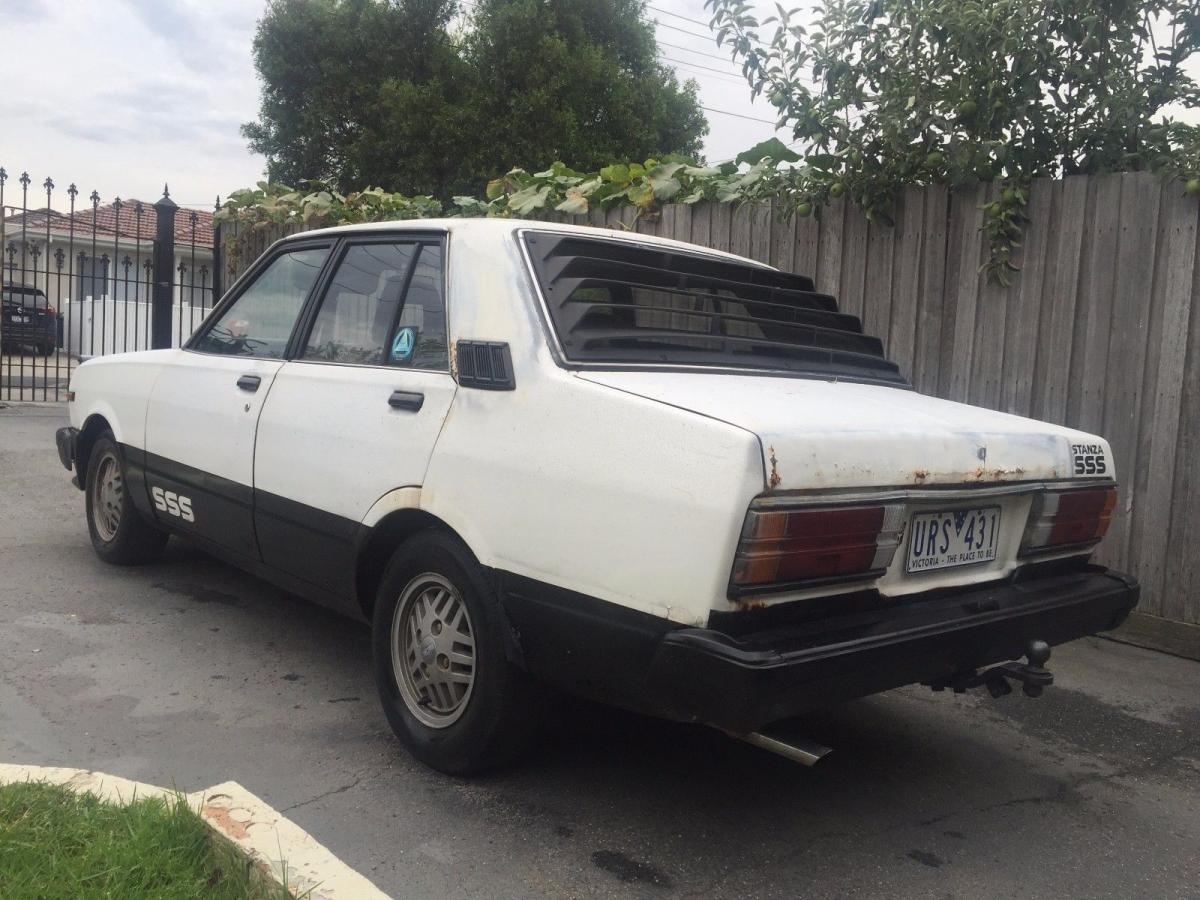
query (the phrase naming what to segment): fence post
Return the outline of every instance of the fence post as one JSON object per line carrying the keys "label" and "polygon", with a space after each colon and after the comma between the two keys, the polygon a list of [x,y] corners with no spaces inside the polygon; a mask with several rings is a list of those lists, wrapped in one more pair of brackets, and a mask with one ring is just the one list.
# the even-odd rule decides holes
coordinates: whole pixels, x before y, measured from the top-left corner
{"label": "fence post", "polygon": [[[221,249],[222,241],[221,237],[222,227],[221,223],[214,221],[213,234],[213,280],[212,305],[215,306],[220,300],[223,294],[224,268]],[[216,199],[215,213],[219,213],[221,209],[221,203],[219,195]]]}
{"label": "fence post", "polygon": [[154,204],[156,215],[156,233],[153,251],[153,282],[151,302],[152,326],[151,349],[171,348],[172,343],[173,278],[175,253],[174,221],[178,206],[170,199],[168,187],[164,185],[163,197]]}

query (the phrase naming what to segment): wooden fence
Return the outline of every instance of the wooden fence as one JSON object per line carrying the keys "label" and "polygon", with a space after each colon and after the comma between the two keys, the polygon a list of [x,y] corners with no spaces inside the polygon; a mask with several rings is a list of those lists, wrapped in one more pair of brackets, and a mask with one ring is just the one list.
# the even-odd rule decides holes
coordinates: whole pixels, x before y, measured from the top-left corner
{"label": "wooden fence", "polygon": [[814,218],[782,220],[767,205],[672,205],[655,221],[634,221],[631,210],[597,211],[573,220],[674,238],[743,255],[814,277],[819,289],[837,296],[843,310],[861,316],[867,332],[882,337],[889,353],[922,392],[1071,426],[1106,436],[1112,444],[1121,485],[1120,511],[1097,557],[1101,562],[1137,574],[1143,585],[1141,617],[1200,624],[1200,325],[1197,200],[1152,175],[1136,173],[1036,181],[1029,202],[1030,221],[1017,262],[1021,269],[1007,289],[986,283],[978,272],[988,250],[981,230],[983,205],[991,198],[994,185],[952,192],[940,187],[908,189],[892,227],[869,224],[857,208],[841,199]]}

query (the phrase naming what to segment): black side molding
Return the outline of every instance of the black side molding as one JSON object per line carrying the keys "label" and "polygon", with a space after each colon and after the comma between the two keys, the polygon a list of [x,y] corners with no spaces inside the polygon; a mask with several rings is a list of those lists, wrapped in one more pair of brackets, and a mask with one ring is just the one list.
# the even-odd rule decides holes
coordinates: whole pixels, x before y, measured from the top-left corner
{"label": "black side molding", "polygon": [[459,340],[456,345],[458,379],[460,386],[491,390],[515,390],[515,385],[509,345],[505,342],[492,342]]}

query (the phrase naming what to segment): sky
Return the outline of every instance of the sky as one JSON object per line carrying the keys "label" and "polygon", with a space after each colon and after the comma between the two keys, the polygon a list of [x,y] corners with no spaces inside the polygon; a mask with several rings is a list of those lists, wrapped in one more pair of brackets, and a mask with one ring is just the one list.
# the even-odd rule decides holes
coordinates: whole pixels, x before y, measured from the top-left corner
{"label": "sky", "polygon": [[[53,207],[66,209],[66,187],[74,181],[84,198],[95,189],[106,203],[116,196],[154,201],[168,182],[172,198],[183,207],[212,208],[217,197],[261,179],[265,159],[249,152],[238,126],[257,117],[260,86],[250,57],[253,34],[264,5],[260,0],[0,0],[0,164],[9,174],[4,204],[11,205],[18,175],[27,170],[32,178],[30,206],[46,204],[40,186],[48,176],[54,180]],[[652,0],[661,57],[683,77],[695,77],[711,128],[704,149],[709,160],[724,160],[774,133],[773,124],[729,115],[771,120],[773,110],[761,99],[752,104],[749,89],[735,66],[708,35],[703,0]]]}

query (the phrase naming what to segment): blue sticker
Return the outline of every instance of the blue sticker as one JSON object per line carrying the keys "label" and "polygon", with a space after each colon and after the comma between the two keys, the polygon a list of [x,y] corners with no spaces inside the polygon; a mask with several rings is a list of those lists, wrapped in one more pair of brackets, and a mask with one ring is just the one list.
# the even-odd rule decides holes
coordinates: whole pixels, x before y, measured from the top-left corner
{"label": "blue sticker", "polygon": [[413,353],[416,341],[416,329],[412,327],[405,327],[398,330],[391,349],[391,360],[396,361],[401,361],[409,359]]}

